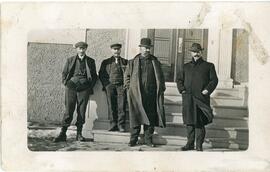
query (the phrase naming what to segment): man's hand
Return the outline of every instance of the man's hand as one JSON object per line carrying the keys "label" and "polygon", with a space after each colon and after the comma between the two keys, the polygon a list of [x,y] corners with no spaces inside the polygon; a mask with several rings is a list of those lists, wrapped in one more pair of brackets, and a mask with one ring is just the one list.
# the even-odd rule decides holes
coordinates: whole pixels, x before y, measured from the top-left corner
{"label": "man's hand", "polygon": [[203,95],[207,95],[208,94],[208,90],[203,90],[202,93]]}
{"label": "man's hand", "polygon": [[186,92],[184,89],[181,93],[181,94],[185,94]]}

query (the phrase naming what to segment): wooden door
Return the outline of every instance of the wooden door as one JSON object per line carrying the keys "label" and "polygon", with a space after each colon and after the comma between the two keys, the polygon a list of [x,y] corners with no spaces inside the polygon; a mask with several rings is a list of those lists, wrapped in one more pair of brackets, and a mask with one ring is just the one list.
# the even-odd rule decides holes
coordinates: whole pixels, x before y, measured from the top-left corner
{"label": "wooden door", "polygon": [[155,56],[158,58],[162,65],[162,69],[164,74],[165,80],[167,82],[173,82],[174,76],[175,56],[175,36],[176,30],[170,29],[155,29],[150,31],[149,35],[152,39],[154,47],[153,46],[152,52],[154,55]]}
{"label": "wooden door", "polygon": [[175,74],[174,80],[176,80],[177,76],[182,68],[184,64],[190,62],[192,59],[191,53],[189,50],[189,49],[193,43],[199,43],[204,48],[203,53],[202,55],[204,60],[207,60],[207,56],[208,36],[208,30],[206,29],[178,29],[177,32],[177,47],[175,71],[176,75]]}

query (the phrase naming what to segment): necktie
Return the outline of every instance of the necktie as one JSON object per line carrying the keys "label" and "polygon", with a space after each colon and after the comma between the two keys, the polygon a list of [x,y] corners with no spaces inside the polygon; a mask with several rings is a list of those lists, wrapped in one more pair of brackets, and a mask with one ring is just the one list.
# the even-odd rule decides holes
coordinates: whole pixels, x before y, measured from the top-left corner
{"label": "necktie", "polygon": [[119,58],[117,56],[115,63],[118,64],[119,62]]}

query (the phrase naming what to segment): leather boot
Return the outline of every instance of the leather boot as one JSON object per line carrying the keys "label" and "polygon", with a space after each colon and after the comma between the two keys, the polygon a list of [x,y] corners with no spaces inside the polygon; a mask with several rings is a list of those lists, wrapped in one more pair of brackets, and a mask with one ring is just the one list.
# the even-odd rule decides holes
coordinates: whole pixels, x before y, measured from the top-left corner
{"label": "leather boot", "polygon": [[77,133],[76,140],[78,141],[82,141],[82,142],[87,140],[82,136],[82,127],[81,126],[77,126]]}
{"label": "leather boot", "polygon": [[194,145],[186,144],[185,146],[181,147],[181,150],[184,151],[194,150]]}
{"label": "leather boot", "polygon": [[66,132],[68,127],[62,127],[61,130],[60,134],[54,139],[54,141],[55,143],[60,142],[66,141],[67,135],[66,137]]}

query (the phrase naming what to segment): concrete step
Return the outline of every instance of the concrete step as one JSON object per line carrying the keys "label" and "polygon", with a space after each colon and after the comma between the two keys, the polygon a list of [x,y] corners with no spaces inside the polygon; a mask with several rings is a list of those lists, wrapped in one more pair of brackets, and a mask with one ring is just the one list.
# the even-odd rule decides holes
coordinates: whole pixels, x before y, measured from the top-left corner
{"label": "concrete step", "polygon": [[166,83],[166,89],[164,95],[175,95],[180,96],[180,94],[177,88],[176,83]]}
{"label": "concrete step", "polygon": [[[244,103],[244,98],[243,89],[237,88],[226,89],[224,88],[217,88],[211,95],[211,104],[216,105],[238,106],[243,106],[245,102]],[[165,102],[168,103],[172,103],[172,102],[176,103],[181,103],[182,101],[182,97],[177,88],[176,83],[166,83],[166,90],[164,96],[165,94]]]}
{"label": "concrete step", "polygon": [[[242,98],[235,97],[231,97],[220,96],[216,97],[211,97],[211,105],[218,106],[235,106],[239,107],[243,106],[243,102],[244,102]],[[165,95],[164,97],[164,101],[165,105],[173,105],[171,104],[181,105],[182,103],[182,96],[180,95]]]}
{"label": "concrete step", "polygon": [[[248,118],[246,117],[233,117],[219,116],[215,116],[213,120],[213,124],[214,124],[221,127],[248,127]],[[170,113],[166,114],[166,122],[172,122],[178,124],[183,124],[183,120],[182,113]]]}
{"label": "concrete step", "polygon": [[[110,132],[103,130],[93,130],[94,140],[96,142],[105,142],[120,143],[124,143],[128,144],[130,139],[130,133],[128,132],[123,133],[117,132]],[[154,134],[153,137],[153,143],[159,145],[167,145],[165,144],[172,145],[184,145],[186,142],[186,138],[182,137],[166,136],[161,136],[157,134]],[[144,135],[142,134],[140,134],[138,143],[143,144],[144,142]]]}
{"label": "concrete step", "polygon": [[[227,139],[246,140],[244,141],[248,140],[248,128],[244,127],[222,127],[211,124],[210,124],[206,126],[206,138],[223,138]],[[186,126],[183,124],[168,123],[166,124],[166,128],[156,128],[157,133],[161,134],[162,135],[175,136],[179,136],[186,137]]]}
{"label": "concrete step", "polygon": [[167,104],[182,104],[182,96],[180,95],[164,95],[164,103]]}
{"label": "concrete step", "polygon": [[231,97],[221,96],[215,97],[217,96],[212,96],[211,99],[211,105],[229,106],[243,106],[244,104],[244,100],[242,98],[236,97]]}
{"label": "concrete step", "polygon": [[248,113],[248,108],[245,106],[224,106],[214,105],[212,106],[213,110],[213,113],[215,116],[222,117],[235,118],[233,117],[237,118],[248,117],[249,115],[248,116],[249,111]]}
{"label": "concrete step", "polygon": [[[210,95],[214,97],[220,97],[218,96],[225,97],[237,97],[242,98],[242,94],[240,93],[242,92],[244,88],[240,89],[242,88],[218,88]],[[177,87],[176,83],[166,83],[166,88],[165,95],[174,95],[178,96],[181,95],[178,90]]]}
{"label": "concrete step", "polygon": [[223,148],[232,149],[247,150],[248,148],[248,141],[237,140],[218,138],[208,138],[206,139],[205,140],[204,146],[205,145],[207,145],[213,148]]}
{"label": "concrete step", "polygon": [[221,96],[225,97],[223,96],[230,97],[240,97],[240,90],[237,88],[232,88],[228,89],[224,88],[217,88],[212,94],[212,96],[219,97],[217,96]]}
{"label": "concrete step", "polygon": [[[248,117],[248,108],[244,106],[226,106],[216,105],[212,105],[213,113],[215,116],[224,117],[228,117],[232,118],[236,117],[237,118]],[[167,104],[169,103],[165,103],[164,110],[165,108],[165,113],[168,114],[178,113],[182,113],[182,104],[177,103],[173,103]]]}
{"label": "concrete step", "polygon": [[168,114],[173,113],[181,113],[182,111],[182,105],[170,104],[171,105],[165,104],[164,108],[165,112],[166,113],[170,113]]}
{"label": "concrete step", "polygon": [[[130,133],[110,132],[102,130],[93,130],[94,140],[94,142],[113,143],[117,143],[128,144],[130,137]],[[204,147],[213,148],[220,148],[241,149],[247,149],[248,145],[245,141],[236,141],[232,139],[225,139],[207,138],[204,143]],[[158,134],[154,134],[153,137],[153,143],[157,145],[176,145],[183,146],[185,145],[187,141],[186,137],[178,136],[163,136]],[[144,135],[140,133],[139,140],[139,144],[143,144],[144,142]]]}
{"label": "concrete step", "polygon": [[[237,139],[244,140],[248,140],[248,128],[246,127],[223,127],[216,124],[210,124],[206,126],[207,131],[206,134],[206,138],[217,138],[234,139],[239,140]],[[157,133],[166,136],[179,136],[186,137],[186,126],[183,124],[168,122],[166,124],[166,128],[162,128],[156,127],[155,130]],[[103,130],[107,131],[109,127],[109,121],[107,120],[96,120],[94,124],[94,126],[93,130]],[[130,130],[128,122],[127,122],[125,128],[126,126],[126,131],[129,132]]]}

